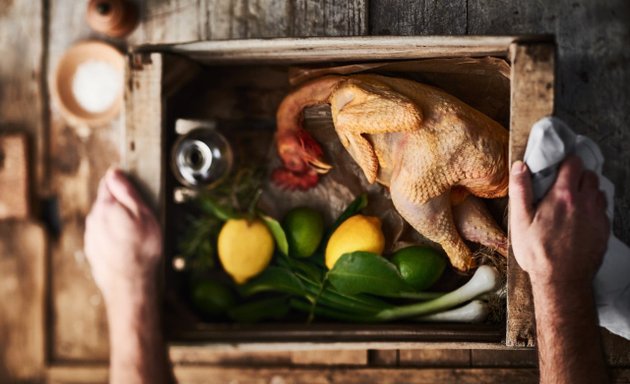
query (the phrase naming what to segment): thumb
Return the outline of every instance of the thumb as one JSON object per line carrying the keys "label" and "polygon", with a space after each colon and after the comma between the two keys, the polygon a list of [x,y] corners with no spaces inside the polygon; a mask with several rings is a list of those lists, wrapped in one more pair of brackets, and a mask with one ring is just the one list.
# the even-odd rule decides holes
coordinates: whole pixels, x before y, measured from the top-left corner
{"label": "thumb", "polygon": [[531,175],[526,165],[521,161],[516,161],[512,166],[510,174],[509,187],[510,211],[510,225],[513,231],[522,232],[531,224],[534,216],[533,197],[531,183]]}

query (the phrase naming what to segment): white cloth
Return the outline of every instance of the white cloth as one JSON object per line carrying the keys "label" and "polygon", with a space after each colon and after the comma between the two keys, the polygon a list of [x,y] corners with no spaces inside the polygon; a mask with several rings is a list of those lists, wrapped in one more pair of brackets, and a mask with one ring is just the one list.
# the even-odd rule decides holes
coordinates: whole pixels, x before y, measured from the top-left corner
{"label": "white cloth", "polygon": [[[612,223],[614,209],[614,184],[601,174],[604,158],[597,144],[587,137],[575,134],[566,123],[555,117],[545,117],[534,124],[529,137],[525,154],[524,161],[532,173],[532,184],[535,202],[539,201],[554,183],[559,165],[567,155],[574,154],[581,158],[585,167],[597,173],[600,181],[600,189],[605,193],[607,200],[607,214]],[[606,254],[594,281],[595,297],[600,325],[614,333],[630,340],[630,248],[611,233]]]}

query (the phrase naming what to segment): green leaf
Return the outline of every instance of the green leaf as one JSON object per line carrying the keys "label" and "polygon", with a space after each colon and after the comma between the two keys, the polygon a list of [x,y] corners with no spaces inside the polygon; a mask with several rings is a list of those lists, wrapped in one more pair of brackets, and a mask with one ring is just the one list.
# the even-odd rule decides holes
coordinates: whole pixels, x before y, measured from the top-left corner
{"label": "green leaf", "polygon": [[366,293],[380,296],[391,297],[399,297],[402,292],[409,292],[414,291],[404,281],[400,273],[394,265],[385,258],[374,253],[359,251],[342,255],[333,268],[328,273],[328,280],[339,292],[351,295],[362,293]]}
{"label": "green leaf", "polygon": [[315,284],[319,284],[322,282],[325,272],[323,268],[319,265],[313,263],[308,260],[299,260],[291,258],[278,258],[278,264],[286,267],[292,270],[292,272],[301,277]]}
{"label": "green leaf", "polygon": [[274,292],[278,292],[296,295],[304,295],[304,287],[298,278],[288,269],[280,267],[270,266],[264,272],[247,283],[239,287],[238,289],[241,295],[246,297],[257,293],[270,291]]}
{"label": "green leaf", "polygon": [[332,308],[320,305],[314,307],[312,304],[306,301],[298,299],[291,299],[289,303],[291,307],[301,312],[307,313],[310,321],[314,315],[347,322],[358,323],[374,322],[374,316],[365,314],[349,313],[346,312],[337,308]]}
{"label": "green leaf", "polygon": [[271,232],[276,242],[278,249],[283,255],[288,256],[289,252],[289,248],[286,234],[278,221],[269,216],[263,214],[259,214],[260,217],[265,223]]}
{"label": "green leaf", "polygon": [[218,203],[215,199],[206,194],[199,197],[199,204],[201,209],[206,213],[215,217],[220,220],[225,221],[238,217],[232,209],[224,207]]}
{"label": "green leaf", "polygon": [[243,304],[228,311],[228,315],[234,320],[240,323],[254,323],[270,319],[280,319],[286,316],[290,310],[289,301],[289,296],[280,296],[282,297],[277,297],[262,299]]}
{"label": "green leaf", "polygon": [[336,220],[333,224],[329,232],[330,233],[334,232],[345,220],[354,215],[358,213],[367,206],[368,202],[367,194],[364,193],[358,196],[341,214]]}

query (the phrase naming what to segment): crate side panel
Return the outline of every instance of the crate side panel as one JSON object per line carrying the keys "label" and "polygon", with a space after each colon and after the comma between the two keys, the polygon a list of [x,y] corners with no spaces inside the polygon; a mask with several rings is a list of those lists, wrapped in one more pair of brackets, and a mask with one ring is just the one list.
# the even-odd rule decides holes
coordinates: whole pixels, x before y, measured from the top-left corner
{"label": "crate side panel", "polygon": [[[510,165],[517,160],[522,160],[531,127],[538,119],[553,114],[555,89],[554,79],[555,75],[555,47],[551,44],[514,44],[511,48],[512,72],[510,142]],[[511,249],[508,259],[508,302],[506,345],[511,346],[534,346],[536,337],[533,301],[529,277],[518,265]]]}
{"label": "crate side panel", "polygon": [[163,155],[162,129],[163,121],[162,104],[163,56],[155,53],[150,55],[141,54],[131,56],[126,71],[125,105],[124,116],[125,124],[121,152],[121,163],[138,184],[153,208],[157,208],[161,199],[163,184]]}

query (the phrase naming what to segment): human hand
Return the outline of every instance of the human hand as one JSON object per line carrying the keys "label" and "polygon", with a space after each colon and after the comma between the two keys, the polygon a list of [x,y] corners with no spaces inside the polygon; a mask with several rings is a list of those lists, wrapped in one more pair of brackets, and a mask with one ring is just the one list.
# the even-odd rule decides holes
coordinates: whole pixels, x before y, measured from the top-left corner
{"label": "human hand", "polygon": [[564,161],[560,168],[554,185],[535,209],[533,202],[530,174],[525,164],[519,161],[515,162],[512,167],[509,186],[511,239],[515,258],[521,267],[528,272],[533,284],[568,286],[582,285],[586,282],[591,283],[600,265],[607,246],[610,228],[610,224],[605,212],[606,206],[606,197],[599,189],[599,182],[596,174],[583,168],[581,160],[572,155]]}
{"label": "human hand", "polygon": [[157,270],[162,252],[162,238],[159,224],[155,216],[142,200],[133,186],[121,170],[109,169],[100,183],[96,200],[86,220],[86,228],[84,240],[85,253],[90,263],[93,276],[106,301],[117,301],[118,297],[127,297],[155,285],[157,276]]}

